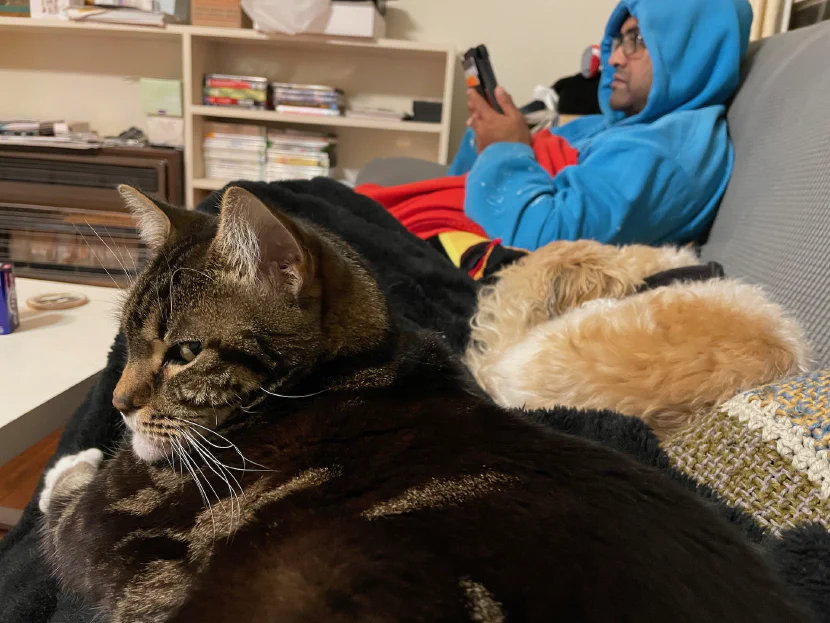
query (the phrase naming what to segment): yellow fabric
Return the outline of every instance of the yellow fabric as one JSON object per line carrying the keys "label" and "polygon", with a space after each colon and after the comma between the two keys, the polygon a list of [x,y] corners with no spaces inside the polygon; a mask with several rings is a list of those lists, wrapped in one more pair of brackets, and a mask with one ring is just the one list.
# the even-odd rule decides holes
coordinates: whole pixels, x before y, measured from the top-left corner
{"label": "yellow fabric", "polygon": [[460,267],[463,254],[471,247],[476,244],[487,241],[488,239],[472,233],[466,232],[457,231],[453,232],[445,232],[438,235],[440,241],[447,255],[455,267]]}

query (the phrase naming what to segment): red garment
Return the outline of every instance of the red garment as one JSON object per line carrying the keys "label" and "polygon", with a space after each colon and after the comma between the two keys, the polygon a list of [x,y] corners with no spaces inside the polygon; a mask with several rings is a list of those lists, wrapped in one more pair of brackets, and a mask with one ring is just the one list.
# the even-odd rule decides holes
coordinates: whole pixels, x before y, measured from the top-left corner
{"label": "red garment", "polygon": [[[484,230],[464,214],[464,204],[466,175],[440,178],[385,188],[375,184],[364,184],[356,188],[356,191],[378,201],[412,233],[424,240],[448,231],[463,231],[486,237]],[[566,140],[543,130],[534,136],[532,145],[537,161],[552,177],[566,167],[578,163],[578,152],[569,145]]]}

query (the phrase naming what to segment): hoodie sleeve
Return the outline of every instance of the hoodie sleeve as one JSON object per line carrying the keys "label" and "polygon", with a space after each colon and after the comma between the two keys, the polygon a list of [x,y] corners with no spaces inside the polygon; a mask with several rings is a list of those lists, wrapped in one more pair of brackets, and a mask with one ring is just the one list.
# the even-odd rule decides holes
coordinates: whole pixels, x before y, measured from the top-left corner
{"label": "hoodie sleeve", "polygon": [[468,176],[466,184],[465,213],[484,228],[489,236],[502,239],[505,244],[532,250],[556,240],[594,239],[606,243],[624,243],[636,240],[642,243],[656,243],[672,238],[672,233],[681,229],[691,191],[690,178],[674,158],[658,143],[621,137],[616,140],[597,142],[579,164],[565,168],[554,178],[537,163],[530,146],[516,143],[497,143],[489,146],[480,154]]}
{"label": "hoodie sleeve", "polygon": [[470,171],[477,158],[477,148],[475,135],[471,128],[468,128],[465,133],[460,143],[458,151],[451,164],[448,175],[453,176],[462,175]]}

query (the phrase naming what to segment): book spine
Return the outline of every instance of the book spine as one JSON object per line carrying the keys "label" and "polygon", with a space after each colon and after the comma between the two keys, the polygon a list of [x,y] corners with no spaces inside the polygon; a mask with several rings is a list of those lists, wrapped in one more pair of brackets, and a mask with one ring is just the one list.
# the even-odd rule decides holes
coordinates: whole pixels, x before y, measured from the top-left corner
{"label": "book spine", "polygon": [[234,98],[257,101],[263,103],[267,101],[267,93],[263,91],[259,91],[251,89],[237,89],[213,87],[205,87],[203,91],[203,95],[210,97],[223,97]]}
{"label": "book spine", "polygon": [[320,108],[286,105],[277,105],[275,110],[280,113],[291,114],[315,116],[340,116],[340,110],[328,108]]}
{"label": "book spine", "polygon": [[263,83],[244,80],[236,80],[216,78],[205,78],[204,82],[204,86],[208,87],[219,88],[249,89],[267,91],[267,83]]}
{"label": "book spine", "polygon": [[226,97],[217,97],[205,96],[203,99],[203,103],[207,105],[230,106],[237,106],[246,108],[265,109],[265,105],[260,102],[256,102],[252,100],[237,99]]}

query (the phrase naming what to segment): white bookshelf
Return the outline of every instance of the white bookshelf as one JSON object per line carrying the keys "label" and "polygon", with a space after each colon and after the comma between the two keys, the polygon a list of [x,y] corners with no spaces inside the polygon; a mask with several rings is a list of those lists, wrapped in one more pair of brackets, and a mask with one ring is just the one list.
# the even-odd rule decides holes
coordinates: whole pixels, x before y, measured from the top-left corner
{"label": "white bookshelf", "polygon": [[[458,62],[455,46],[428,45],[403,40],[267,35],[252,30],[177,26],[159,28],[0,17],[0,75],[5,95],[0,100],[0,117],[64,118],[88,122],[102,134],[116,134],[132,125],[146,129],[146,121],[139,106],[138,77],[181,78],[184,102],[186,203],[192,207],[209,192],[224,185],[225,180],[205,179],[202,158],[203,121],[215,119],[268,126],[327,129],[338,135],[338,177],[355,171],[376,156],[412,156],[444,163],[448,162],[454,74]],[[206,73],[233,73],[262,76],[278,81],[328,84],[343,89],[350,104],[409,109],[413,99],[431,99],[443,102],[443,116],[441,124],[343,117],[323,118],[201,105],[202,76]]]}

